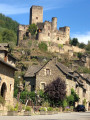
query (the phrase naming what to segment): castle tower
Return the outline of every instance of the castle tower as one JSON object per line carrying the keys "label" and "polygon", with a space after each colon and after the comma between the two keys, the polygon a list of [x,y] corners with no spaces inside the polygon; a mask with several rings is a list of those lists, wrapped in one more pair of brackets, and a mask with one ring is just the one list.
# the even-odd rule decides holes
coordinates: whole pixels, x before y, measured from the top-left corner
{"label": "castle tower", "polygon": [[43,20],[43,7],[39,6],[32,6],[30,9],[30,24],[36,23],[34,24],[36,24],[41,22],[42,24]]}
{"label": "castle tower", "polygon": [[54,17],[52,19],[52,30],[57,30],[57,19],[58,18]]}

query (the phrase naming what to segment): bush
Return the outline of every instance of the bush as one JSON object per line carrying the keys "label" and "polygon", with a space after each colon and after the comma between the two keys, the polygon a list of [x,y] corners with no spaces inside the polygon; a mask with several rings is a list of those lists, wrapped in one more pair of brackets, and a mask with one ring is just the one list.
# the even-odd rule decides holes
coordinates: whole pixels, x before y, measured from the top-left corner
{"label": "bush", "polygon": [[79,52],[77,55],[77,56],[80,60],[82,57],[82,53]]}
{"label": "bush", "polygon": [[62,104],[63,108],[67,107],[68,104],[66,99],[63,100],[63,106]]}
{"label": "bush", "polygon": [[31,34],[31,35],[35,35],[37,31],[37,26],[35,24],[31,24],[28,29]]}
{"label": "bush", "polygon": [[42,107],[38,110],[41,111],[46,111],[48,110],[44,107]]}
{"label": "bush", "polygon": [[45,102],[42,103],[42,106],[45,107],[49,107],[50,105],[50,103],[45,101]]}
{"label": "bush", "polygon": [[26,106],[25,111],[31,111],[31,107],[30,106]]}
{"label": "bush", "polygon": [[47,110],[48,111],[53,111],[53,108],[52,107],[48,107]]}
{"label": "bush", "polygon": [[47,44],[43,42],[41,42],[41,44],[40,42],[38,46],[41,51],[47,51]]}

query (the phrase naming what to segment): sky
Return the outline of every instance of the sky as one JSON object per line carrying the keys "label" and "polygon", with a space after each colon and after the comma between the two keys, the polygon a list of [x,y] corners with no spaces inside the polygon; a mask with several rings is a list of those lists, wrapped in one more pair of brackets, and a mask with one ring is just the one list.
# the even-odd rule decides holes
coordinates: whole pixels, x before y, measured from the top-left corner
{"label": "sky", "polygon": [[79,42],[84,42],[86,45],[88,42],[89,39],[90,41],[90,0],[0,0],[0,13],[1,13],[7,16],[12,18],[12,19],[16,21],[20,24],[28,25],[29,23],[29,19],[30,13],[29,15],[30,9],[30,8],[32,5],[36,5],[43,6],[44,11],[43,14],[43,21],[48,20],[46,21],[51,21],[52,17],[57,17],[58,21],[57,24],[58,30],[60,26],[61,27],[68,26],[70,27],[70,37],[73,38],[75,37],[78,38]]}

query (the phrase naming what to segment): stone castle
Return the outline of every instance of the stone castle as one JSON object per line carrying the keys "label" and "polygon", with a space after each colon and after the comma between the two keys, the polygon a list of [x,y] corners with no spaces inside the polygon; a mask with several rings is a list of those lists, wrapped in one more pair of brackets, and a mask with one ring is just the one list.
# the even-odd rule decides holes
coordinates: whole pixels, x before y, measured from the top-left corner
{"label": "stone castle", "polygon": [[[69,44],[70,32],[70,27],[65,27],[67,26],[63,27],[60,27],[58,31],[57,28],[57,18],[55,17],[53,17],[51,22],[47,21],[43,22],[43,7],[39,6],[32,6],[30,9],[30,19],[29,24],[33,24],[33,23],[37,25],[38,30],[37,31],[37,40],[39,41],[43,41],[48,42],[46,41],[59,44]],[[18,46],[20,43],[24,38],[25,37],[30,37],[30,32],[29,34],[28,29],[29,25],[19,25],[18,30]]]}

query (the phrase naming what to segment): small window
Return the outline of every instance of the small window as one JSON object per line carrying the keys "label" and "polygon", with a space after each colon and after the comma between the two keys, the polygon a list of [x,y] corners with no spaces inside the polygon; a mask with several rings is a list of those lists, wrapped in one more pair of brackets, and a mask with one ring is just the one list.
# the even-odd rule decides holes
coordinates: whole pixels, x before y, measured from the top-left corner
{"label": "small window", "polygon": [[45,83],[41,83],[40,89],[44,90],[45,88]]}
{"label": "small window", "polygon": [[38,20],[38,17],[35,18]]}
{"label": "small window", "polygon": [[87,91],[83,90],[83,97],[85,97],[86,92]]}
{"label": "small window", "polygon": [[10,90],[11,92],[11,88],[12,84],[10,84]]}
{"label": "small window", "polygon": [[46,69],[46,75],[50,75],[50,69]]}
{"label": "small window", "polygon": [[57,40],[59,40],[59,37],[57,37]]}
{"label": "small window", "polygon": [[48,33],[48,36],[50,36],[50,33]]}

